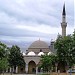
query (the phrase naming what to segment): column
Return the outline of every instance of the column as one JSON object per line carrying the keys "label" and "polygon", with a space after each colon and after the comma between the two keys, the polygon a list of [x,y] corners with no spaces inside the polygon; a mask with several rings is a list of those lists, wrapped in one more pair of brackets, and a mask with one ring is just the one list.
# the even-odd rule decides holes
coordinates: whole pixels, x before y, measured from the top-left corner
{"label": "column", "polygon": [[10,73],[11,71],[11,66],[10,68]]}
{"label": "column", "polygon": [[7,74],[8,72],[8,67],[6,70]]}
{"label": "column", "polygon": [[38,74],[38,66],[36,66],[36,74]]}
{"label": "column", "polygon": [[14,65],[13,67],[13,73],[14,71]]}
{"label": "column", "polygon": [[60,75],[60,70],[58,70],[58,75]]}
{"label": "column", "polygon": [[57,65],[56,67],[56,73],[57,71]]}
{"label": "column", "polygon": [[57,73],[57,71],[58,63],[55,63],[55,68]]}
{"label": "column", "polygon": [[28,63],[26,63],[25,70],[27,74],[28,72]]}
{"label": "column", "polygon": [[18,66],[16,66],[16,73],[18,73]]}

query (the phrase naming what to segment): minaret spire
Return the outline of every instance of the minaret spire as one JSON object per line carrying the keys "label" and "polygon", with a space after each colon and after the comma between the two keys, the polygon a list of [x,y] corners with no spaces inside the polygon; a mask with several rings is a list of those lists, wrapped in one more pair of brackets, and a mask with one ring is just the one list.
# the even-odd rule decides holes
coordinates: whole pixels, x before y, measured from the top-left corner
{"label": "minaret spire", "polygon": [[65,3],[64,3],[62,15],[62,21],[61,25],[62,29],[62,37],[66,36],[66,29],[67,25],[66,20],[66,14],[65,7]]}
{"label": "minaret spire", "polygon": [[66,15],[65,7],[65,3],[64,2],[63,11],[62,15]]}

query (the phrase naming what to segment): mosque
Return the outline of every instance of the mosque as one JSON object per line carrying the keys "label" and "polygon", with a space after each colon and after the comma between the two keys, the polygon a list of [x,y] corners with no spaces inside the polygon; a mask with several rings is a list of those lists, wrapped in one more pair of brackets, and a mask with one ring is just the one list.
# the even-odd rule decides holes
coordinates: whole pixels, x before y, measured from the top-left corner
{"label": "mosque", "polygon": [[[26,64],[25,65],[24,67],[16,67],[16,73],[30,73],[31,74],[36,73],[36,74],[40,71],[39,67],[38,67],[40,63],[40,61],[41,57],[40,59],[41,55],[48,54],[48,55],[52,53],[53,53],[54,47],[53,46],[54,42],[52,41],[49,47],[48,44],[45,42],[39,39],[40,40],[35,41],[31,44],[26,52],[23,56],[24,56],[24,60]],[[62,35],[63,37],[66,36],[66,26],[67,28],[66,18],[65,5],[65,3],[63,7],[62,17],[62,21],[61,25],[62,31]]]}

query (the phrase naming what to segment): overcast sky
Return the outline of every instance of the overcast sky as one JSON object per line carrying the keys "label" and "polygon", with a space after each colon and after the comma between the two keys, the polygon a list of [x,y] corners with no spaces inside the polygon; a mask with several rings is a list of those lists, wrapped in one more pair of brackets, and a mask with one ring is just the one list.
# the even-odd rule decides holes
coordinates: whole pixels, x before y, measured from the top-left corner
{"label": "overcast sky", "polygon": [[17,45],[22,48],[24,52],[24,49],[28,48],[29,45],[34,41],[39,39],[40,37],[40,39],[49,43],[51,40],[51,39],[55,40],[59,32],[60,35],[61,33],[61,23],[60,25],[62,18],[62,11],[64,2],[65,2],[66,10],[67,24],[68,22],[67,27],[67,34],[71,34],[73,33],[75,24],[74,23],[75,19],[74,21],[74,0],[0,0],[0,41],[1,41],[9,46],[17,44],[15,45]]}

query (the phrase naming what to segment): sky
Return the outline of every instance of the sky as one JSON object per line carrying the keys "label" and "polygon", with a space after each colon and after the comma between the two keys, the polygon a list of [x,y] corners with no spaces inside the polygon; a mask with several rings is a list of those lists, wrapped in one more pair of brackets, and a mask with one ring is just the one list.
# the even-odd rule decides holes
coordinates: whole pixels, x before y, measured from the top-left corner
{"label": "sky", "polygon": [[75,13],[74,6],[75,8],[74,2],[75,4],[74,0],[0,0],[0,41],[4,43],[8,46],[11,47],[13,45],[18,45],[21,49],[23,52],[28,48],[31,43],[35,41],[40,39],[41,40],[47,42],[49,44],[51,40],[55,40],[57,37],[58,33],[61,34],[61,28],[62,16],[62,12],[64,3],[65,1],[66,12],[67,28],[67,35],[69,34],[73,34],[73,33],[75,26],[74,11]]}

